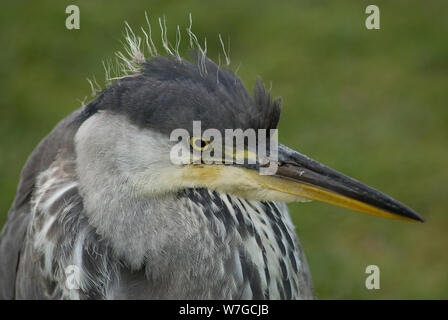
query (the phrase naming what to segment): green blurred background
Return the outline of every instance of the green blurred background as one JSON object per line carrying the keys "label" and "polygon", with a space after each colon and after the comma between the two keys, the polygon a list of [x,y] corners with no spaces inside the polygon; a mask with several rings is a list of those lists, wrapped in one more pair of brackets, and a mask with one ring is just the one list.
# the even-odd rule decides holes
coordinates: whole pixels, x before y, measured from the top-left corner
{"label": "green blurred background", "polygon": [[[260,1],[49,1],[5,1],[0,8],[0,178],[0,226],[4,221],[13,199],[21,169],[31,151],[61,118],[80,106],[80,101],[89,101],[90,87],[85,78],[94,76],[103,84],[104,72],[100,61],[115,57],[113,52],[120,49],[125,19],[137,30],[144,22],[144,10],[153,20],[153,27],[157,26],[156,17],[166,15],[170,42],[175,42],[174,28],[179,24],[184,38],[190,11],[193,16],[193,30],[202,41],[207,36],[209,56],[216,60],[220,51],[218,34],[230,39],[232,67],[251,90],[256,76],[260,75],[269,87],[271,80],[274,95],[283,97],[284,101],[279,133],[282,142],[334,168],[382,190],[422,213],[428,219],[424,225],[381,219],[316,202],[290,205],[293,219],[308,258],[314,281],[316,296],[320,299],[410,299],[448,298],[448,213],[448,147],[448,1],[438,1]],[[367,30],[364,25],[367,4],[377,4],[381,11],[381,30]],[[65,7],[77,3],[81,12],[81,29],[69,31],[65,27]],[[371,264],[378,265],[381,271],[381,290],[365,289],[365,267]],[[160,48],[159,29],[155,28],[155,37]]]}

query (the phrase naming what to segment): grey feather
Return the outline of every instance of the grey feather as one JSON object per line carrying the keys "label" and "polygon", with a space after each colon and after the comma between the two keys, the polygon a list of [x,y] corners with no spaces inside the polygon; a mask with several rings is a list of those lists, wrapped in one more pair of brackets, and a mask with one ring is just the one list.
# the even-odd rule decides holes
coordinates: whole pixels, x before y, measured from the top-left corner
{"label": "grey feather", "polygon": [[58,152],[73,154],[73,137],[77,129],[76,125],[72,124],[73,120],[81,114],[81,110],[79,109],[65,119],[61,121],[47,137],[41,142],[30,156],[25,165],[22,171],[20,180],[16,195],[0,237],[0,259],[1,263],[0,274],[0,299],[10,299],[14,297],[16,273],[18,266],[20,253],[22,249],[26,231],[30,217],[30,202],[36,179],[39,174],[48,168],[55,159]]}
{"label": "grey feather", "polygon": [[[171,145],[166,135],[174,128],[190,129],[193,120],[203,120],[204,128],[275,128],[279,119],[280,100],[273,101],[259,81],[252,100],[240,80],[228,70],[219,69],[210,59],[205,61],[209,76],[200,73],[198,67],[183,60],[156,57],[146,62],[140,75],[119,79],[96,99],[81,110],[77,110],[61,122],[41,143],[32,154],[24,167],[14,203],[0,238],[0,298],[7,299],[279,299],[313,298],[313,290],[308,267],[286,207],[283,203],[254,201],[201,188],[173,189],[169,183],[160,179],[160,172],[172,168],[168,156]],[[71,289],[66,286],[68,266],[76,266],[80,271],[79,289]],[[220,81],[216,82],[217,71]]]}

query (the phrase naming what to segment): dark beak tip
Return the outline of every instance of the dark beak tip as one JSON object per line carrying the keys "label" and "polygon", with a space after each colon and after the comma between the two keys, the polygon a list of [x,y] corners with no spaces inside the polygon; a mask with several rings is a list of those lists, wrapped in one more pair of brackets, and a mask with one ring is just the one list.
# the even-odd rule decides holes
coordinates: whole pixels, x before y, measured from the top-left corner
{"label": "dark beak tip", "polygon": [[419,215],[417,220],[421,223],[425,223],[427,221],[422,217],[420,216]]}
{"label": "dark beak tip", "polygon": [[409,212],[407,212],[406,216],[411,219],[415,221],[413,222],[418,222],[423,223],[427,221],[421,216],[421,215],[416,212],[412,210]]}

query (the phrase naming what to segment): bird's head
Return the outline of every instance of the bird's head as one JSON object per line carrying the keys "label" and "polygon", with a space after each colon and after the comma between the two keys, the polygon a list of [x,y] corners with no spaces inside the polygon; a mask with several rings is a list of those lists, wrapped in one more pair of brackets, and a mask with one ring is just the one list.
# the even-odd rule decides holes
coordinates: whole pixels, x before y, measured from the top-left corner
{"label": "bird's head", "polygon": [[83,183],[100,186],[105,175],[119,179],[115,188],[125,187],[140,197],[151,197],[172,194],[188,188],[205,188],[249,199],[292,202],[307,199],[322,201],[369,214],[390,218],[415,221],[424,221],[416,212],[388,196],[313,160],[276,142],[276,129],[280,114],[280,99],[274,100],[258,80],[252,98],[237,76],[226,68],[221,68],[204,56],[198,66],[183,59],[156,56],[146,61],[140,73],[117,80],[102,92],[100,96],[85,107],[83,115],[83,122],[76,136],[76,147],[79,176]]}

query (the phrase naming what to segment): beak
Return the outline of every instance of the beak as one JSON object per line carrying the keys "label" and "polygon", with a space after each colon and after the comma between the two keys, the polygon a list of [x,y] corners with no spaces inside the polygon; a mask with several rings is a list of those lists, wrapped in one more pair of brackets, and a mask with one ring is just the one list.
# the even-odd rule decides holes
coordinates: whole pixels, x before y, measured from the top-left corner
{"label": "beak", "polygon": [[258,176],[258,182],[265,188],[282,192],[308,199],[322,201],[338,206],[377,216],[399,220],[416,221],[424,222],[424,219],[416,212],[390,197],[374,189],[317,162],[297,152],[282,145],[278,145],[278,167],[275,175],[271,176]]}

